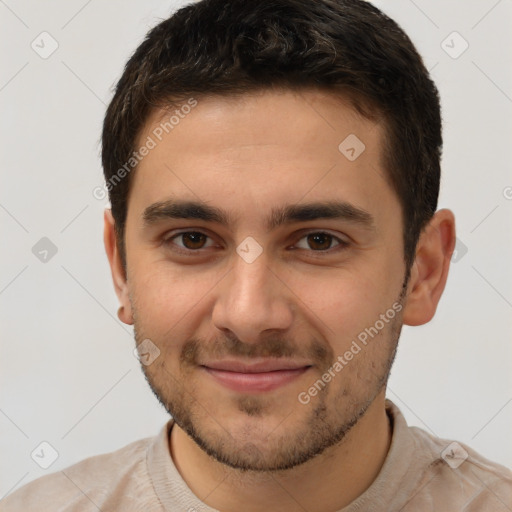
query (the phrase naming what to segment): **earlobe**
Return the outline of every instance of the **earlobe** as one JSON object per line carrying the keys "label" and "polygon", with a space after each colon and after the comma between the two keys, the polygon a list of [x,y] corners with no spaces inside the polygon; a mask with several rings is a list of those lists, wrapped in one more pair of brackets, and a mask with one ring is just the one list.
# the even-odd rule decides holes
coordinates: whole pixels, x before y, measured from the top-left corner
{"label": "earlobe", "polygon": [[133,325],[133,319],[131,315],[131,310],[127,312],[124,306],[120,306],[117,311],[117,315],[120,321],[129,325]]}
{"label": "earlobe", "polygon": [[121,305],[118,311],[118,316],[121,321],[129,325],[133,325],[133,320],[126,273],[123,267],[116,238],[115,229],[115,223],[110,209],[106,208],[104,214],[104,243],[106,252],[109,262],[115,291]]}
{"label": "earlobe", "polygon": [[436,212],[421,234],[417,245],[415,260],[411,269],[411,275],[408,286],[408,291],[404,306],[403,321],[407,325],[415,326],[425,324],[431,320],[435,314],[440,299],[446,284],[450,264],[455,245],[455,219],[453,213],[447,209],[443,209]]}

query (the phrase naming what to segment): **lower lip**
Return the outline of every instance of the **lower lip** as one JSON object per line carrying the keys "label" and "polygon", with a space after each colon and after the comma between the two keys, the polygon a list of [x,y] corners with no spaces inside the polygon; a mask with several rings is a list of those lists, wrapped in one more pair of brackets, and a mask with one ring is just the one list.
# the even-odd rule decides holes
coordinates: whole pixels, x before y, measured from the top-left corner
{"label": "lower lip", "polygon": [[310,367],[306,367],[294,370],[281,370],[269,372],[257,373],[243,373],[219,370],[212,369],[207,367],[202,367],[206,371],[220,383],[230,389],[239,392],[264,392],[276,389],[296,379],[305,373]]}

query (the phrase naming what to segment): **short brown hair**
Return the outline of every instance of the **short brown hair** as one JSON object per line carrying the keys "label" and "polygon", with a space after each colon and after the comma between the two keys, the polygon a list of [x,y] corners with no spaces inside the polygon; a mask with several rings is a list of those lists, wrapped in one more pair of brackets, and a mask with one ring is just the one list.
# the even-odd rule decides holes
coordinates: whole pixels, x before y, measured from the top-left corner
{"label": "short brown hair", "polygon": [[[102,161],[107,185],[132,156],[139,135],[152,111],[159,107],[169,107],[193,97],[238,95],[276,87],[292,89],[319,88],[347,97],[359,112],[369,118],[382,118],[385,128],[382,157],[387,179],[399,198],[403,214],[404,261],[408,273],[414,260],[416,245],[421,231],[436,211],[439,191],[442,138],[441,116],[438,92],[411,40],[397,24],[374,6],[364,0],[277,0],[257,2],[242,0],[203,0],[181,8],[152,29],[127,63],[105,116],[102,138]],[[122,261],[126,269],[124,235],[132,171],[108,189]]]}

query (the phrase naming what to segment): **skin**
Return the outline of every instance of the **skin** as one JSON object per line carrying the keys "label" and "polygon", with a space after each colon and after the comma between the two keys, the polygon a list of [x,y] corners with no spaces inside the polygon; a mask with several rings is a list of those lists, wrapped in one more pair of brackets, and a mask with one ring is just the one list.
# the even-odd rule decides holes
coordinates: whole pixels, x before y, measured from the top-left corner
{"label": "skin", "polygon": [[[126,224],[127,273],[123,271],[110,210],[105,211],[105,244],[123,322],[134,325],[137,344],[148,338],[160,349],[160,356],[143,369],[154,393],[176,420],[170,436],[170,453],[185,482],[204,503],[223,512],[281,510],[335,511],[345,506],[369,488],[384,463],[392,435],[385,409],[385,388],[402,325],[421,325],[431,320],[445,286],[455,241],[455,220],[451,210],[438,210],[421,235],[407,286],[402,290],[406,270],[403,258],[403,221],[398,197],[388,184],[380,161],[383,127],[358,115],[345,99],[317,90],[268,91],[237,97],[214,97],[202,100],[140,163],[133,177]],[[269,392],[243,393],[225,388],[198,364],[229,357],[250,362],[273,356],[310,364],[308,370],[285,385]],[[328,200],[344,200],[373,215],[373,229],[342,219],[322,219],[296,222],[268,231],[265,222],[272,208]],[[148,206],[170,198],[204,202],[226,210],[231,221],[227,226],[195,219],[163,219],[146,228],[141,215]],[[403,307],[306,405],[298,400],[357,339],[357,335],[374,323],[395,304]],[[350,134],[356,134],[366,148],[355,161],[349,161],[337,147]],[[235,250],[250,235],[264,250],[252,263],[247,263]],[[156,110],[148,120],[138,140],[144,141],[161,122],[163,112]],[[173,237],[187,230],[206,234],[204,238]],[[307,235],[325,232],[334,238],[313,239]],[[348,242],[340,251],[337,239]]]}

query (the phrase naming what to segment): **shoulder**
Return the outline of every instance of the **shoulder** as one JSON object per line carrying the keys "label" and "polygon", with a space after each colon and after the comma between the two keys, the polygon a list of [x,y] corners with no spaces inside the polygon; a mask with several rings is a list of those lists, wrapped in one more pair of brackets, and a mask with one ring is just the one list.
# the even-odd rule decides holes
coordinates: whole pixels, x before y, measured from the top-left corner
{"label": "shoulder", "polygon": [[[468,512],[474,512],[484,510],[492,510],[497,512],[508,511],[512,501],[512,471],[504,466],[489,460],[464,443],[456,441],[438,438],[417,427],[408,427],[418,451],[430,454],[430,462],[425,471],[421,489],[418,493],[416,503],[411,510],[418,506],[420,501],[425,500],[431,503],[443,502],[445,506],[449,503]],[[440,505],[439,510],[445,510]]]}
{"label": "shoulder", "polygon": [[491,510],[495,512],[510,512],[512,501],[512,471],[504,466],[488,459],[463,442],[437,437],[434,433],[415,426],[409,426],[399,408],[389,398],[386,402],[387,412],[393,426],[393,437],[389,453],[382,470],[376,491],[371,496],[379,495],[385,496],[389,503],[388,509],[404,512],[435,511],[440,512],[451,512],[455,510],[464,510],[464,512],[479,512],[483,510]]}
{"label": "shoulder", "polygon": [[27,512],[34,511],[47,511],[58,512],[99,510],[114,510],[114,508],[101,508],[107,502],[110,496],[125,492],[129,494],[134,482],[148,481],[146,465],[146,456],[148,448],[153,438],[146,438],[131,443],[113,452],[90,457],[59,471],[39,478],[27,484],[0,501],[0,512],[21,511]]}

